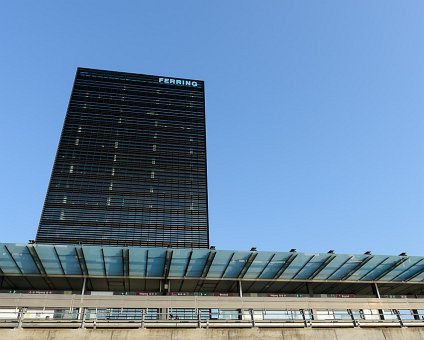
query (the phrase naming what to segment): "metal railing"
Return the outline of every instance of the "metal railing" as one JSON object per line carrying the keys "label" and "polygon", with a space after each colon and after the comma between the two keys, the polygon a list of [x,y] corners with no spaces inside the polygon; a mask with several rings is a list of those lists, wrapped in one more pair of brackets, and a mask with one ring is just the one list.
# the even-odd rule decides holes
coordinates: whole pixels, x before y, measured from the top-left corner
{"label": "metal railing", "polygon": [[360,309],[356,310],[346,309],[218,309],[210,308],[206,309],[188,308],[73,308],[65,309],[57,308],[53,309],[41,308],[0,308],[0,327],[15,328],[133,328],[182,327],[193,328],[232,327],[389,327],[400,327],[411,326],[424,327],[424,309],[405,309],[401,310],[393,309],[386,310],[378,309]]}
{"label": "metal railing", "polygon": [[417,326],[424,327],[424,299],[418,298],[397,298],[305,297],[301,298],[281,296],[264,297],[226,296],[124,296],[105,294],[37,294],[0,294],[0,327],[16,328],[29,327],[110,328],[114,327],[133,328],[168,327],[377,327],[394,327]]}

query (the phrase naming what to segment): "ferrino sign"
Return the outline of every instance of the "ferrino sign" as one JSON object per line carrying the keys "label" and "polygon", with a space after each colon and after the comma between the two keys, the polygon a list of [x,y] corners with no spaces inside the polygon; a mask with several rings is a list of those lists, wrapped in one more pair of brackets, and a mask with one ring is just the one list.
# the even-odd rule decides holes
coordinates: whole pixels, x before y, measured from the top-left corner
{"label": "ferrino sign", "polygon": [[158,82],[160,83],[172,85],[181,86],[198,87],[198,82],[196,81],[179,79],[169,78],[165,78],[159,77],[159,81]]}

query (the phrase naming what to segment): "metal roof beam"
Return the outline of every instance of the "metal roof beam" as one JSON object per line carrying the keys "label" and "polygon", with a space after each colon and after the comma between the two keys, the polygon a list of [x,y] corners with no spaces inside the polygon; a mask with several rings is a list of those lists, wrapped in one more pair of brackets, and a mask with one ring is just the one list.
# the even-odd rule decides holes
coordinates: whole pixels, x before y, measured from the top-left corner
{"label": "metal roof beam", "polygon": [[93,284],[91,280],[89,275],[88,270],[86,263],[84,254],[81,247],[77,248],[78,247],[74,247],[75,253],[80,267],[81,273],[84,278],[88,278],[89,284],[90,282],[91,289],[93,289]]}
{"label": "metal roof beam", "polygon": [[295,274],[292,278],[293,279],[297,278],[296,277],[306,266],[315,256],[316,255],[312,255],[301,267]]}
{"label": "metal roof beam", "polygon": [[339,280],[344,281],[351,276],[358,270],[362,267],[374,257],[373,255],[369,255],[357,265],[349,272],[346,274]]}
{"label": "metal roof beam", "polygon": [[53,251],[60,266],[62,272],[65,277],[66,275],[64,268],[62,264],[56,248],[57,247],[53,246]]}
{"label": "metal roof beam", "polygon": [[183,277],[185,278],[187,274],[188,270],[191,260],[193,254],[193,250],[191,250],[189,255],[187,263],[184,270]]}
{"label": "metal roof beam", "polygon": [[[392,281],[396,282],[396,278],[397,278],[405,273],[413,267],[417,265],[424,260],[424,259],[421,259],[415,262],[411,265],[405,269],[400,273],[391,279],[390,281]],[[424,271],[424,268],[423,269]]]}
{"label": "metal roof beam", "polygon": [[173,251],[168,249],[166,252],[164,268],[163,273],[163,275],[162,275],[164,278],[166,280],[169,274],[171,263],[173,255]]}
{"label": "metal roof beam", "polygon": [[257,251],[253,251],[250,255],[248,259],[246,260],[245,264],[238,275],[238,278],[241,279],[243,278],[249,269],[256,257],[257,257],[258,253]]}
{"label": "metal roof beam", "polygon": [[44,266],[41,263],[41,261],[38,255],[33,247],[29,248],[31,247],[26,246],[26,248],[32,259],[37,269],[42,276],[47,274],[46,273]]}
{"label": "metal roof beam", "polygon": [[206,262],[202,272],[201,277],[204,278],[206,277],[208,273],[214,259],[216,255],[216,251],[210,251],[209,255]]}
{"label": "metal roof beam", "polygon": [[146,250],[145,265],[145,267],[144,270],[145,268],[144,275],[145,273],[144,277],[147,278],[148,263],[149,251],[150,250]]}
{"label": "metal roof beam", "polygon": [[53,251],[58,262],[65,279],[67,283],[71,289],[72,290],[74,290],[70,281],[66,275],[64,268],[60,259],[59,255],[57,251],[56,246],[53,246]]}
{"label": "metal roof beam", "polygon": [[201,276],[198,280],[198,282],[196,286],[195,291],[199,291],[202,287],[203,285],[204,279],[208,274],[209,270],[216,255],[216,251],[214,250],[210,250],[209,254],[203,269]]}
{"label": "metal roof beam", "polygon": [[[257,251],[252,251],[252,252],[249,256],[244,265],[240,271],[238,275],[238,280],[242,279],[250,267],[256,257],[257,257],[258,253]],[[230,288],[230,290],[233,290],[235,284],[236,286],[238,281],[235,281]]]}
{"label": "metal roof beam", "polygon": [[[373,271],[380,265],[382,264],[390,258],[391,257],[386,257],[383,261],[379,262],[379,263],[369,270],[363,275],[360,277],[358,281],[359,281],[368,275]],[[374,281],[373,279],[372,281]]]}
{"label": "metal roof beam", "polygon": [[81,272],[83,276],[88,276],[88,270],[86,264],[84,255],[82,250],[80,246],[80,248],[75,247],[75,252],[80,266]]}
{"label": "metal roof beam", "polygon": [[[11,252],[5,244],[4,247],[8,253],[12,260],[15,265],[22,276],[24,276],[24,274],[14,258]],[[28,280],[25,276],[25,279],[29,285],[32,289],[35,289],[30,280]]]}
{"label": "metal roof beam", "polygon": [[128,279],[129,275],[129,250],[124,248],[122,250],[122,265],[123,279],[124,289],[127,291],[131,290],[130,289],[130,280]]}
{"label": "metal roof beam", "polygon": [[279,278],[282,274],[294,260],[297,256],[297,253],[292,253],[289,258],[285,261],[281,267],[274,276],[273,279],[275,279]]}
{"label": "metal roof beam", "polygon": [[107,277],[106,263],[105,262],[104,250],[102,247],[101,251],[101,255],[102,261],[103,266],[102,266],[105,277]]}
{"label": "metal roof beam", "polygon": [[[408,256],[397,261],[393,264],[387,269],[382,273],[372,280],[377,281],[382,278],[387,274],[403,263],[408,259]],[[366,277],[364,276],[360,278],[363,279],[361,278]]]}
{"label": "metal roof beam", "polygon": [[184,270],[183,277],[181,280],[180,287],[179,285],[179,290],[177,291],[181,291],[186,277],[191,260],[193,254],[193,250],[191,250],[189,256],[187,263]]}
{"label": "metal roof beam", "polygon": [[[230,258],[225,267],[220,278],[221,279],[223,279],[226,272],[229,266],[235,255],[235,252],[233,252],[233,253],[230,257]],[[215,292],[217,288],[221,281],[217,281],[217,282],[214,288],[214,290]],[[234,289],[232,284],[229,290],[230,290]],[[237,281],[234,282],[237,283]],[[230,281],[232,281],[231,279]]]}
{"label": "metal roof beam", "polygon": [[4,247],[12,260],[18,270],[21,275],[23,275],[23,273],[21,269],[14,258],[12,254],[6,245],[4,245]]}
{"label": "metal roof beam", "polygon": [[337,268],[326,278],[329,279],[339,270],[355,256],[352,256],[354,255],[350,256]]}
{"label": "metal roof beam", "polygon": [[313,272],[308,278],[308,280],[312,280],[315,277],[325,268],[333,261],[336,256],[337,255],[331,255]]}
{"label": "metal roof beam", "polygon": [[274,258],[276,254],[275,252],[270,258],[267,263],[260,272],[256,278],[257,279],[261,278],[260,277],[271,262]]}
{"label": "metal roof beam", "polygon": [[36,266],[41,275],[41,276],[44,280],[49,288],[53,290],[56,290],[56,288],[49,278],[47,273],[38,254],[36,250],[33,246],[26,246],[26,247]]}
{"label": "metal roof beam", "polygon": [[402,281],[403,282],[407,282],[412,280],[416,277],[422,274],[423,272],[424,274],[424,266],[423,268],[419,270],[413,274]]}
{"label": "metal roof beam", "polygon": [[227,263],[224,269],[220,278],[222,279],[224,276],[226,272],[229,267],[230,264],[234,257],[235,253],[234,251],[233,253],[230,257],[230,258]]}
{"label": "metal roof beam", "polygon": [[105,259],[104,252],[104,248],[101,248],[101,255],[103,263],[103,268],[106,281],[108,289],[109,292],[110,289],[110,285],[107,273]]}

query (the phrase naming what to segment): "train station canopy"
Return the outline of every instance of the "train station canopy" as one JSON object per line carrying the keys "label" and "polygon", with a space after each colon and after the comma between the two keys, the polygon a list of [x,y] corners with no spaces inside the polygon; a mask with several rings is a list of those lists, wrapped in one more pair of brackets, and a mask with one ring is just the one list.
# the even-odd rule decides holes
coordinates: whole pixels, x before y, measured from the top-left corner
{"label": "train station canopy", "polygon": [[0,290],[27,290],[80,291],[85,277],[87,291],[140,292],[219,292],[223,293],[238,292],[240,287],[244,293],[333,294],[351,294],[372,295],[377,283],[380,294],[409,295],[424,295],[424,257],[362,254],[309,253],[289,252],[216,250],[212,249],[150,248],[136,247],[68,245],[21,244],[0,243]]}

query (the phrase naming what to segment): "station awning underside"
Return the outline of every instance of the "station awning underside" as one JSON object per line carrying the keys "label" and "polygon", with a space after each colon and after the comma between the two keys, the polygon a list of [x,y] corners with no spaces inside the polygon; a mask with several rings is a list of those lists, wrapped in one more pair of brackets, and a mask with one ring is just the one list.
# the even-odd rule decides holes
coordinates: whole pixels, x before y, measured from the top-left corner
{"label": "station awning underside", "polygon": [[373,294],[372,284],[377,283],[381,294],[407,294],[424,295],[424,257],[411,256],[359,255],[324,253],[314,253],[188,249],[127,247],[67,245],[12,244],[0,243],[0,289],[70,291],[81,290],[83,280],[86,278],[86,289],[100,291],[156,292],[166,290],[173,292],[238,292],[240,281],[244,293],[295,293],[334,294]]}

